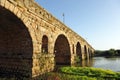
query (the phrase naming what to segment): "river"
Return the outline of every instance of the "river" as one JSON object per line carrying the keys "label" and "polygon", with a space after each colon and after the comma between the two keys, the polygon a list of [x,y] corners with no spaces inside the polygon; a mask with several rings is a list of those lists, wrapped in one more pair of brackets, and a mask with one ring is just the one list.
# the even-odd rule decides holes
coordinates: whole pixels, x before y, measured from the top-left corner
{"label": "river", "polygon": [[109,58],[101,57],[93,57],[95,58],[85,61],[83,60],[80,65],[83,67],[87,66],[90,67],[100,68],[107,69],[115,71],[119,72],[118,71],[120,72],[120,57]]}

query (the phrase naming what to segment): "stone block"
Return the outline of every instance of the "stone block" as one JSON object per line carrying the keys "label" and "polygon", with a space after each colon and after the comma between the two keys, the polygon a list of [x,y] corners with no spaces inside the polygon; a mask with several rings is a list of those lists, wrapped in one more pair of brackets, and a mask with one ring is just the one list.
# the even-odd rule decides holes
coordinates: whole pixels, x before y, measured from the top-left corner
{"label": "stone block", "polygon": [[4,6],[6,1],[7,0],[0,0],[1,7],[2,6]]}
{"label": "stone block", "polygon": [[13,13],[14,11],[14,15],[15,13],[17,16],[18,9],[17,5],[14,9]]}
{"label": "stone block", "polygon": [[20,9],[17,13],[17,16],[20,18],[23,12],[20,11]]}
{"label": "stone block", "polygon": [[7,0],[5,3],[5,6],[8,10],[9,8],[11,3]]}
{"label": "stone block", "polygon": [[14,10],[15,6],[12,4],[10,4],[9,9],[11,12]]}

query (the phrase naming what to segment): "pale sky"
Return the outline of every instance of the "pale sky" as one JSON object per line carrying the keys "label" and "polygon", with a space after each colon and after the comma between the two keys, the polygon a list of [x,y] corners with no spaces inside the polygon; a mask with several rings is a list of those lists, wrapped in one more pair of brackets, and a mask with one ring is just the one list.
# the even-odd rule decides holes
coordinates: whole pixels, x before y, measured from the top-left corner
{"label": "pale sky", "polygon": [[54,16],[62,22],[63,22],[63,12],[65,16],[65,25],[66,25],[85,39],[86,39],[88,43],[92,45],[93,48],[99,50],[105,50],[113,48],[116,49],[120,49],[120,36],[119,38],[120,32],[120,0],[34,0],[39,4]]}

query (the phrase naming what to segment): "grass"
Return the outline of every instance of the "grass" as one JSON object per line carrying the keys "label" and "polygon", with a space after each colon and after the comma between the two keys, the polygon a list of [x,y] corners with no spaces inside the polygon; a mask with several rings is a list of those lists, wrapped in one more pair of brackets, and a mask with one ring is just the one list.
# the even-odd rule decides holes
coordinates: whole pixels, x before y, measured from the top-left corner
{"label": "grass", "polygon": [[[50,72],[38,77],[35,79],[33,80],[120,80],[120,72],[116,72],[109,70],[105,70],[100,68],[86,67],[63,67],[59,68],[57,72]],[[20,80],[18,79],[14,79],[14,78],[9,79],[1,78],[0,80]],[[21,80],[28,80],[26,79],[20,79]]]}
{"label": "grass", "polygon": [[47,73],[43,76],[38,79],[41,80],[120,80],[120,73],[118,72],[114,72],[110,70],[106,70],[98,68],[94,68],[90,67],[92,68],[88,67],[63,67],[59,69],[59,72],[53,72]]}
{"label": "grass", "polygon": [[73,75],[77,76],[75,75],[80,76],[84,76],[97,78],[95,79],[98,80],[100,78],[104,80],[106,79],[111,80],[120,80],[120,73],[111,71],[112,70],[106,70],[99,68],[85,67],[64,67],[60,68],[60,71],[65,74]]}
{"label": "grass", "polygon": [[39,80],[96,80],[96,79],[91,77],[83,76],[75,75],[77,76],[73,75],[61,73],[51,72],[49,73],[48,73],[39,78]]}

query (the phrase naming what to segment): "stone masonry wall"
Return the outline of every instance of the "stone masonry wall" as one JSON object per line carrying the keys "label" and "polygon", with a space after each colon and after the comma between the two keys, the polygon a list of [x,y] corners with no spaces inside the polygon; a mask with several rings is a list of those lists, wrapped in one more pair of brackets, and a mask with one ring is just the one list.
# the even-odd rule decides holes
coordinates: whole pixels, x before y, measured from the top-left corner
{"label": "stone masonry wall", "polygon": [[[82,58],[83,60],[86,55],[84,51],[84,45],[86,45],[88,50],[88,47],[93,53],[94,51],[94,50],[90,44],[80,36],[65,25],[49,13],[44,9],[38,5],[38,4],[33,1],[35,0],[0,0],[0,6],[4,7],[7,10],[12,11],[10,12],[17,16],[16,17],[22,21],[27,29],[26,29],[28,32],[31,38],[32,47],[32,51],[29,50],[30,49],[23,48],[27,51],[25,52],[29,52],[30,51],[32,56],[31,58],[32,60],[30,64],[31,64],[31,66],[29,74],[31,74],[31,77],[36,77],[46,72],[52,71],[54,69],[55,63],[55,59],[54,48],[57,37],[62,34],[63,35],[67,38],[70,47],[71,63],[71,64],[75,62],[74,60],[74,56],[76,56],[76,45],[79,41],[80,42],[82,50]],[[42,38],[44,35],[48,37],[48,54],[42,53],[41,49],[42,45]],[[6,24],[4,23],[0,23],[1,25]],[[0,37],[4,36],[3,32],[1,36]],[[19,36],[19,37],[23,36],[23,34]],[[21,51],[21,47],[17,47],[20,49]],[[18,41],[20,42],[20,38]],[[17,42],[13,43],[16,44]],[[15,31],[14,28],[13,31]],[[1,53],[3,51],[2,49]],[[13,21],[12,23],[14,23]],[[18,51],[19,53],[19,50]]]}

